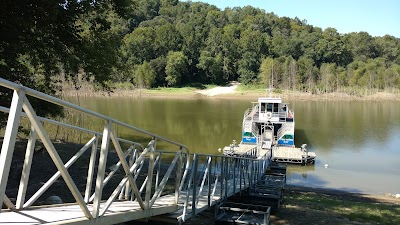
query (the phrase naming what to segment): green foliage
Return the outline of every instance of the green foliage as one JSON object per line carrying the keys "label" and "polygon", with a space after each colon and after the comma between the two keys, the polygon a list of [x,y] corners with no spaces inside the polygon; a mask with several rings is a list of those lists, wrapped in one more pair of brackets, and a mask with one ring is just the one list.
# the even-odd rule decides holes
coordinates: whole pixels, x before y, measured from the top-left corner
{"label": "green foliage", "polygon": [[256,53],[252,52],[245,52],[242,59],[238,61],[238,71],[240,83],[241,82],[245,84],[255,84],[257,81],[257,76],[258,72],[259,64],[256,57]]}
{"label": "green foliage", "polygon": [[188,72],[187,67],[187,57],[182,53],[184,52],[169,52],[167,58],[167,64],[165,68],[166,75],[167,75],[165,79],[169,87],[170,86],[178,85],[180,84],[182,79],[187,73]]}
{"label": "green foliage", "polygon": [[215,56],[211,56],[211,53],[207,51],[202,51],[199,59],[199,63],[197,65],[198,68],[204,70],[206,74],[206,76],[210,79],[212,83],[216,83],[219,84],[223,83],[222,77],[223,73],[223,58],[221,54],[221,53]]}
{"label": "green foliage", "polygon": [[137,87],[144,88],[150,88],[154,84],[156,75],[155,73],[148,62],[146,60],[143,64],[136,66],[134,70],[133,76],[133,80]]}
{"label": "green foliage", "polygon": [[260,67],[259,79],[260,83],[265,84],[263,85],[269,86],[272,79],[273,73],[273,66],[274,62],[273,58],[269,57],[268,57],[264,59],[263,60]]}

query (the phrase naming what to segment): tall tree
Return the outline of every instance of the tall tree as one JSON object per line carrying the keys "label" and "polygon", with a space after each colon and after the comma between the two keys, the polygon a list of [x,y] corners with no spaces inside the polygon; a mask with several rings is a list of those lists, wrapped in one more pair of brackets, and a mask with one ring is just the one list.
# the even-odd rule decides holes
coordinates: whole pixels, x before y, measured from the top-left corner
{"label": "tall tree", "polygon": [[133,74],[133,78],[135,85],[141,88],[150,88],[155,82],[155,73],[148,62],[144,60],[143,64],[136,66],[136,67]]}
{"label": "tall tree", "polygon": [[182,53],[184,52],[170,52],[167,57],[167,64],[165,69],[166,75],[167,75],[165,79],[168,85],[171,86],[180,85],[182,80],[187,73],[188,71],[188,66],[187,57]]}
{"label": "tall tree", "polygon": [[244,56],[239,60],[238,65],[238,70],[239,78],[240,82],[241,82],[245,84],[255,84],[257,81],[258,69],[260,64],[259,63],[256,57],[256,53],[252,52],[246,52],[242,55]]}

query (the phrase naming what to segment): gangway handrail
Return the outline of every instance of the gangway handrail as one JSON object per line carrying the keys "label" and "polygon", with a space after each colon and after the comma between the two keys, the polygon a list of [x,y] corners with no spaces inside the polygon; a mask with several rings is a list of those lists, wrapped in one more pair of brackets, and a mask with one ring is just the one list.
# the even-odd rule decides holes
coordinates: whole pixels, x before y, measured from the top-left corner
{"label": "gangway handrail", "polygon": [[[237,193],[246,189],[259,181],[264,173],[269,161],[267,157],[262,157],[257,159],[248,157],[205,154],[198,154],[196,153],[192,155],[193,157],[193,161],[190,173],[190,177],[183,190],[185,193],[185,197],[182,214],[177,219],[182,222],[204,210],[204,208],[209,208],[216,203],[213,199],[217,194],[219,197],[218,203]],[[204,205],[204,198],[200,205],[199,201],[202,196],[206,196],[207,205]],[[198,171],[200,160],[202,159],[203,165],[202,169]]]}
{"label": "gangway handrail", "polygon": [[[175,199],[166,205],[164,211],[154,207],[155,212],[164,213],[173,210],[177,207],[182,174],[181,173],[184,168],[182,161],[184,155],[189,155],[189,150],[187,146],[98,113],[9,81],[0,77],[0,86],[14,90],[10,108],[0,106],[0,111],[10,113],[5,131],[0,158],[0,206],[4,202],[8,209],[19,211],[29,208],[47,188],[53,184],[58,177],[62,176],[69,190],[83,214],[88,220],[102,218],[118,196],[125,201],[137,201],[142,212],[138,211],[141,219],[153,214],[149,211],[160,197],[164,191],[166,183],[171,176],[172,171],[176,169]],[[102,133],[53,120],[37,116],[29,100],[27,95],[58,105],[76,110],[103,120],[106,122]],[[31,133],[28,138],[24,164],[16,203],[17,207],[13,204],[5,193],[19,125],[22,116],[27,117],[31,127]],[[31,200],[25,203],[25,195],[31,167],[36,137],[40,139],[56,167],[57,171],[36,194]],[[47,122],[94,135],[65,165],[42,123]],[[102,193],[108,178],[105,173],[110,143],[112,144],[119,159],[114,170],[109,175],[111,176],[121,166],[125,175],[106,202],[102,198]],[[88,177],[86,187],[85,196],[83,196],[69,173],[68,169],[88,148],[92,146],[88,169]],[[159,178],[159,170],[154,168],[157,141],[163,141],[179,147],[174,157],[162,179]],[[145,149],[141,144],[128,140],[119,138],[112,125],[119,125],[153,137]],[[143,166],[144,159],[148,162],[147,179],[143,181],[144,200],[136,184],[138,175]],[[133,147],[124,152],[119,142],[132,143]],[[183,178],[185,178],[190,164],[189,157],[186,157],[185,170]],[[153,171],[157,171],[156,181],[153,181]],[[97,165],[97,178],[94,180],[94,172]],[[93,195],[91,195],[92,183],[95,182]],[[101,144],[99,149],[97,144],[101,135]],[[139,147],[143,150],[138,152],[135,146]],[[99,150],[98,161],[96,155]]]}
{"label": "gangway handrail", "polygon": [[[103,135],[102,133],[87,129],[61,122],[47,118],[42,117],[38,116],[39,121],[51,123],[55,125],[56,125],[77,130],[95,135],[101,136]],[[139,146],[143,150],[144,148],[142,144],[121,138],[118,138],[119,141],[130,144]],[[0,111],[5,113],[9,113],[10,111],[10,109],[6,107],[0,106]],[[22,116],[27,117],[26,113],[22,112],[21,115]]]}

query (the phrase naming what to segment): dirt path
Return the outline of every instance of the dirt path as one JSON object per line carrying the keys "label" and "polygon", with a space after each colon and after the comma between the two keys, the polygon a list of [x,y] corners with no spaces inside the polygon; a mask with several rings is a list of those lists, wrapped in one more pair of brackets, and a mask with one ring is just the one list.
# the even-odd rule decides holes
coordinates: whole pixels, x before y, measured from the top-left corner
{"label": "dirt path", "polygon": [[237,82],[232,82],[227,86],[221,87],[221,86],[209,89],[197,91],[196,92],[206,96],[210,97],[223,94],[230,94],[235,93],[236,88],[241,84]]}

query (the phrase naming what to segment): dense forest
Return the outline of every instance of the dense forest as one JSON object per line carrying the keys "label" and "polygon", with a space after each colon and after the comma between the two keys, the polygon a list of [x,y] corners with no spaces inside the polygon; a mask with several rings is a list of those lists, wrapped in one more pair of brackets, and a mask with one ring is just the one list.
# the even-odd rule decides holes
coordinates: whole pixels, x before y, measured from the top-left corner
{"label": "dense forest", "polygon": [[366,32],[343,34],[339,34],[333,27],[323,30],[297,18],[279,17],[272,13],[267,13],[263,10],[248,6],[241,8],[227,8],[222,11],[214,6],[197,2],[183,2],[168,4],[157,1],[146,1],[141,3],[136,14],[137,18],[133,22],[133,31],[124,36],[121,46],[121,62],[127,70],[114,78],[119,81],[129,80],[137,85],[146,87],[183,85],[194,82],[205,83],[224,83],[231,80],[237,80],[245,84],[269,84],[273,74],[275,88],[317,92],[330,92],[349,87],[376,89],[400,88],[400,39],[387,35],[383,37],[373,37]]}
{"label": "dense forest", "polygon": [[400,39],[389,35],[374,37],[365,32],[341,34],[334,28],[321,29],[313,26],[298,18],[279,17],[273,13],[249,6],[220,10],[215,6],[199,2],[180,2],[176,0],[103,0],[91,1],[3,0],[0,4],[0,69],[1,77],[21,83],[47,93],[54,94],[60,89],[59,80],[60,76],[72,81],[78,90],[82,78],[96,83],[105,88],[111,88],[114,82],[129,82],[140,88],[189,86],[193,84],[221,84],[236,80],[246,84],[262,84],[266,86],[273,82],[275,88],[320,93],[358,89],[379,90],[400,90]]}

